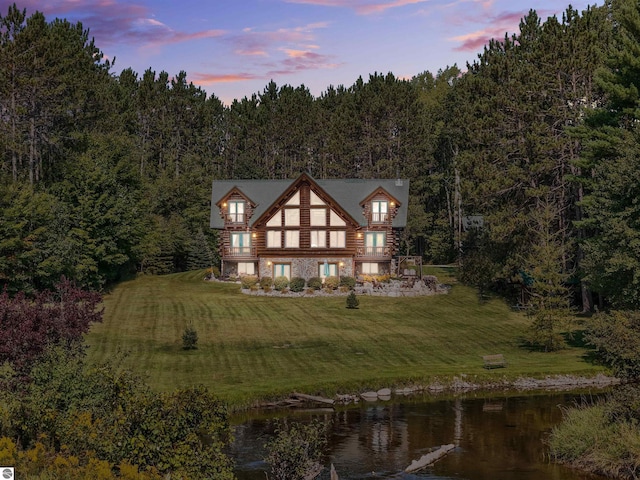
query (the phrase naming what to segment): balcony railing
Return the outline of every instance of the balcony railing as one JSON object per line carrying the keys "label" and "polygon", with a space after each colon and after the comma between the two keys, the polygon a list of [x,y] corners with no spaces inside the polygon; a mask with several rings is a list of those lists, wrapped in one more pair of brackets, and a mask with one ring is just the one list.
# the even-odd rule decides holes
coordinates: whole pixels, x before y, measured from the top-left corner
{"label": "balcony railing", "polygon": [[390,214],[386,213],[373,212],[371,215],[371,219],[372,223],[387,223],[389,220],[389,215]]}
{"label": "balcony railing", "polygon": [[255,247],[249,246],[242,246],[240,247],[227,247],[225,251],[225,257],[255,257],[256,253]]}
{"label": "balcony railing", "polygon": [[390,257],[391,255],[389,247],[359,247],[356,254],[360,257]]}
{"label": "balcony railing", "polygon": [[226,219],[227,223],[240,223],[240,224],[244,223],[245,219],[245,214],[243,213],[230,213],[232,214],[227,214]]}

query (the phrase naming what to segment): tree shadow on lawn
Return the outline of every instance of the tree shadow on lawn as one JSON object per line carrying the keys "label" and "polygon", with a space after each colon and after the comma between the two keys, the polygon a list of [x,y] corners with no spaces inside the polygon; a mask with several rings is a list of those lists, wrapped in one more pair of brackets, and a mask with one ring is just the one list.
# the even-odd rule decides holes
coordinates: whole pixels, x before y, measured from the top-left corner
{"label": "tree shadow on lawn", "polygon": [[586,339],[586,330],[575,330],[571,332],[565,332],[563,335],[568,346],[571,347],[585,349],[585,352],[582,356],[585,362],[595,366],[606,366],[603,362],[598,352],[593,345],[589,344]]}
{"label": "tree shadow on lawn", "polygon": [[[584,349],[585,351],[581,358],[588,364],[596,366],[607,366],[603,362],[599,354],[595,348],[586,341],[586,330],[573,330],[575,331],[562,333],[566,346],[566,348],[577,348]],[[518,340],[518,348],[523,349],[529,352],[545,352],[542,347],[534,345],[524,337],[520,337]]]}

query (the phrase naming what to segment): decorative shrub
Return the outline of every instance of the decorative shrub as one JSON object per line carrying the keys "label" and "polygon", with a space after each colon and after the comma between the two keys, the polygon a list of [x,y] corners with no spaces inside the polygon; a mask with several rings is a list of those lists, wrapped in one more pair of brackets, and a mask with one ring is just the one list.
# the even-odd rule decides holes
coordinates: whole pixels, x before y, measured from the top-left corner
{"label": "decorative shrub", "polygon": [[427,275],[423,277],[423,281],[426,286],[430,289],[433,290],[437,290],[438,280],[436,276],[428,275]]}
{"label": "decorative shrub", "polygon": [[186,325],[182,338],[183,342],[183,349],[188,350],[197,349],[198,333],[192,325]]}
{"label": "decorative shrub", "polygon": [[278,291],[282,291],[286,289],[289,285],[289,279],[285,276],[279,276],[274,279],[273,286],[274,284],[274,289]]}
{"label": "decorative shrub", "polygon": [[351,309],[357,309],[359,306],[359,301],[355,294],[356,293],[352,291],[347,297],[346,300],[346,308]]}
{"label": "decorative shrub", "polygon": [[340,287],[344,286],[350,288],[348,289],[352,289],[354,288],[356,283],[356,279],[354,277],[348,276],[342,276],[340,279]]}
{"label": "decorative shrub", "polygon": [[336,276],[330,276],[325,278],[325,287],[336,290],[335,289],[339,286],[340,282],[340,279]]}
{"label": "decorative shrub", "polygon": [[320,277],[311,277],[307,282],[307,286],[315,290],[319,290],[323,287],[322,281]]}
{"label": "decorative shrub", "polygon": [[363,281],[371,283],[389,283],[391,279],[391,275],[389,274],[373,275],[364,274],[366,275],[363,275]]}
{"label": "decorative shrub", "polygon": [[304,290],[305,284],[305,279],[300,277],[293,277],[290,282],[289,287],[292,292],[300,292]]}
{"label": "decorative shrub", "polygon": [[251,289],[251,287],[256,286],[258,282],[258,280],[257,276],[251,275],[247,275],[242,277],[241,278],[241,287],[244,289]]}
{"label": "decorative shrub", "polygon": [[259,283],[261,287],[265,290],[269,287],[270,290],[273,285],[273,281],[272,277],[267,276],[263,276],[262,278],[261,276]]}

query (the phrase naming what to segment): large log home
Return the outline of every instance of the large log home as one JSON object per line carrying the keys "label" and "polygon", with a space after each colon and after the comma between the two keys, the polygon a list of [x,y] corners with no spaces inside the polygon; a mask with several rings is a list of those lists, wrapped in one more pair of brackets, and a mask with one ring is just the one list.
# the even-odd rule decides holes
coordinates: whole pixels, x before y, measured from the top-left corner
{"label": "large log home", "polygon": [[409,180],[362,179],[316,180],[307,174],[301,174],[296,180],[235,180],[213,181],[212,188],[211,228],[220,230],[219,238],[222,276],[241,275],[301,277],[308,279],[312,277],[373,275],[391,273],[398,243],[398,235],[406,225],[409,187]]}

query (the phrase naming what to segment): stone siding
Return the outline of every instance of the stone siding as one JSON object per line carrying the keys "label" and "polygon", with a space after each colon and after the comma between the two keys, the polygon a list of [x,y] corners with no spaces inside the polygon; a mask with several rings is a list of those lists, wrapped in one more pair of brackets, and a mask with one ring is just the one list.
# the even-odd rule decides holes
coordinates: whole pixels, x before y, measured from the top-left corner
{"label": "stone siding", "polygon": [[[318,265],[324,263],[325,259],[296,257],[279,257],[275,258],[261,258],[259,264],[259,273],[260,277],[273,277],[273,264],[283,263],[291,265],[291,277],[301,277],[307,280],[310,278],[318,276]],[[354,276],[353,265],[353,259],[350,257],[327,257],[326,260],[329,263],[338,264],[338,270],[339,276]]]}

